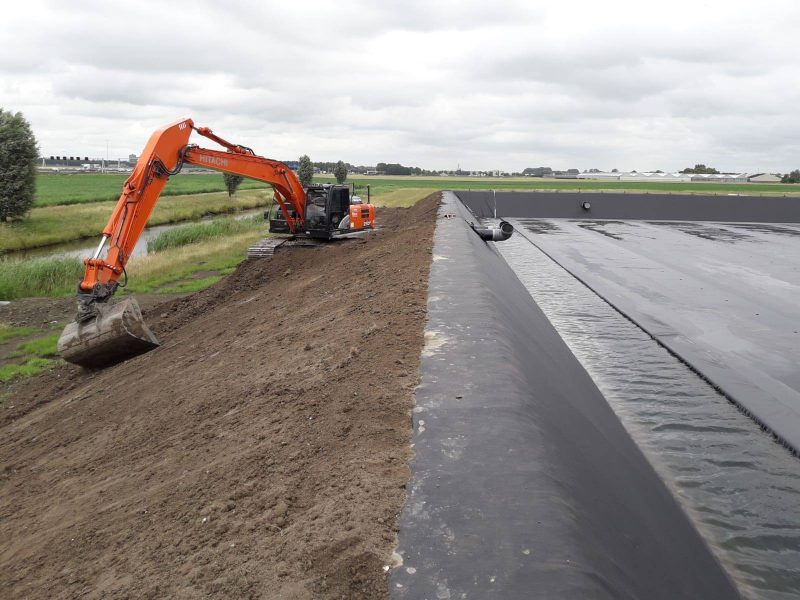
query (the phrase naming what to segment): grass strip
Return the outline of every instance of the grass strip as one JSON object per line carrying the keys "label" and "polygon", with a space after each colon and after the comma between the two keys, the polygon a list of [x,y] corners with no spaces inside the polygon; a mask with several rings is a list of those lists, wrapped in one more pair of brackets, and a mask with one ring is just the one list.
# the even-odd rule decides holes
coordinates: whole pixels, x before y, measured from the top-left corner
{"label": "grass strip", "polygon": [[78,281],[83,277],[84,267],[80,259],[69,257],[61,258],[45,258],[24,260],[0,259],[0,300],[12,300],[25,297],[42,296],[58,296],[74,292]]}
{"label": "grass strip", "polygon": [[266,222],[260,216],[255,218],[233,219],[235,218],[217,219],[212,222],[187,224],[164,232],[147,242],[148,252],[157,252],[209,239],[232,235],[245,232],[266,229]]}
{"label": "grass strip", "polygon": [[[432,193],[431,188],[406,188],[372,195],[371,201],[379,208],[386,207],[409,207]],[[375,216],[380,226],[380,214]]]}
{"label": "grass strip", "polygon": [[[732,193],[747,195],[800,195],[800,185],[792,184],[730,183],[695,182],[623,181],[606,181],[577,179],[569,180],[546,179],[526,177],[450,177],[424,176],[367,176],[349,175],[346,185],[355,184],[356,192],[366,201],[368,184],[372,198],[400,189],[413,188],[426,188],[432,191],[441,190],[484,190],[511,191],[608,191],[638,193],[664,193],[710,195],[726,195]],[[314,177],[314,183],[335,183],[335,178],[327,176]]]}
{"label": "grass strip", "polygon": [[[265,235],[262,229],[208,239],[201,242],[172,248],[132,260],[128,265],[129,281],[126,293],[145,293],[155,291],[173,292],[178,291],[197,291],[212,284],[218,279],[217,275],[227,273],[244,260],[247,248]],[[203,280],[195,277],[199,274],[208,273],[205,283],[197,283]],[[173,286],[185,286],[180,290],[175,290]]]}

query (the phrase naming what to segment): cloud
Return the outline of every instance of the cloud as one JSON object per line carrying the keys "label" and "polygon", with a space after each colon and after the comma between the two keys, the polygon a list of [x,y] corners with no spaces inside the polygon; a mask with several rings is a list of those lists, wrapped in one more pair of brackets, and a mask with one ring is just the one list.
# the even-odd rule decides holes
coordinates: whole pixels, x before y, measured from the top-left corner
{"label": "cloud", "polygon": [[421,1],[371,3],[362,1],[269,3],[246,1],[223,3],[206,0],[164,3],[151,0],[115,5],[94,0],[67,3],[37,0],[5,9],[0,34],[13,51],[0,54],[0,101],[4,108],[23,111],[32,123],[44,154],[105,155],[106,141],[113,157],[139,152],[153,129],[185,115],[272,158],[290,159],[306,152],[318,161],[342,159],[359,164],[394,161],[431,168],[496,168],[516,170],[529,166],[676,169],[700,161],[727,170],[787,170],[797,167],[798,143],[796,74],[800,68],[800,6],[787,0],[767,0],[755,12],[745,0],[719,2],[675,0],[665,9],[627,0],[600,3],[566,0],[557,3]]}

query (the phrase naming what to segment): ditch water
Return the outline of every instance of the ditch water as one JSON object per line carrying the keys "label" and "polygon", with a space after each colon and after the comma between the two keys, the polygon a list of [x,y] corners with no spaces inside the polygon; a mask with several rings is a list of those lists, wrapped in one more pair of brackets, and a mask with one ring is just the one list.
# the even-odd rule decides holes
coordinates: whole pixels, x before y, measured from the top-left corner
{"label": "ditch water", "polygon": [[775,600],[800,597],[800,461],[701,378],[639,328],[547,256],[534,244],[543,222],[513,221],[517,234],[496,246],[594,381],[624,425],[659,473],[746,597]]}
{"label": "ditch water", "polygon": [[[9,252],[0,256],[9,259],[25,259],[46,257],[51,258],[72,257],[85,258],[91,255],[95,250],[100,238],[99,234],[95,237],[29,249]],[[201,222],[205,223],[227,218],[242,219],[262,215],[268,207],[261,207],[235,213],[206,217],[202,219],[193,221],[185,221],[177,223],[151,227],[144,230],[132,253],[131,257],[139,257],[148,255],[147,243],[162,233],[182,226],[191,223]]]}

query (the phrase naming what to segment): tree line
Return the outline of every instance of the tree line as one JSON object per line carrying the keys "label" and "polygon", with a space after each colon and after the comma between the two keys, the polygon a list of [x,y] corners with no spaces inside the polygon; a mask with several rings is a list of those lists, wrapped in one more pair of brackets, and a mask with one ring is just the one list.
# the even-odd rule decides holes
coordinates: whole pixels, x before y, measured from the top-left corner
{"label": "tree line", "polygon": [[389,163],[379,162],[376,166],[376,171],[387,175],[435,175],[439,172],[426,170],[419,167],[407,167],[397,163]]}

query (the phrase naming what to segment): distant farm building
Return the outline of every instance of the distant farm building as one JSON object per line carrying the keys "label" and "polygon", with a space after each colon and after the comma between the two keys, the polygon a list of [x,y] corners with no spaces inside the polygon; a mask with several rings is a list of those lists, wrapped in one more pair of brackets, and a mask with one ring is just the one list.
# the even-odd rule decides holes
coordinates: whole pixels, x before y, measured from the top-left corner
{"label": "distant farm building", "polygon": [[777,183],[781,182],[781,177],[773,174],[767,173],[759,173],[757,174],[753,174],[748,177],[748,182],[759,183]]}

